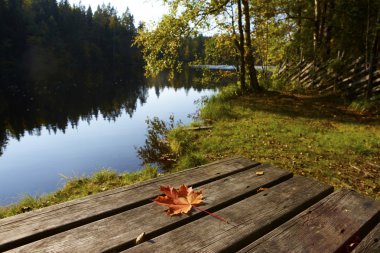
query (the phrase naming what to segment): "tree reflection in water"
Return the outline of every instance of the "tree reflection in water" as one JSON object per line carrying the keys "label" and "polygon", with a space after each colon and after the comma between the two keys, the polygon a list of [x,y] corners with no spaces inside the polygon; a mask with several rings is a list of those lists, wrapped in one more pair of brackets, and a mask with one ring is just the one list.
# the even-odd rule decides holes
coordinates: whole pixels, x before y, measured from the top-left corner
{"label": "tree reflection in water", "polygon": [[172,80],[168,80],[168,75],[164,73],[153,79],[144,78],[143,71],[138,69],[126,71],[124,73],[111,71],[105,72],[66,73],[48,77],[45,81],[41,77],[37,80],[26,80],[14,78],[7,83],[0,86],[0,157],[5,150],[8,140],[12,138],[20,139],[25,133],[38,134],[43,127],[55,133],[59,131],[65,132],[68,127],[76,127],[81,119],[89,122],[94,118],[102,117],[110,121],[116,119],[125,111],[132,117],[139,100],[142,105],[146,102],[148,87],[155,87],[156,95],[159,96],[161,90],[166,87],[171,87],[175,89],[183,88],[187,91],[191,89],[198,91],[207,88],[214,88],[222,84],[212,76],[221,76],[213,71],[213,75],[198,70],[194,71],[187,69]]}

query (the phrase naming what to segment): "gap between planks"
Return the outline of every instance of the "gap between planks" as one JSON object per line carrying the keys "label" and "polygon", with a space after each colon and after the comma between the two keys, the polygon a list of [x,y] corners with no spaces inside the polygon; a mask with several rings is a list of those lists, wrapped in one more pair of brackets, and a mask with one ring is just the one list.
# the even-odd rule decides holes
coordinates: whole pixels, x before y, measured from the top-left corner
{"label": "gap between planks", "polygon": [[[134,241],[139,234],[145,231],[147,239],[155,237],[200,218],[205,216],[205,213],[194,211],[192,216],[184,215],[180,217],[169,217],[164,214],[162,207],[152,203],[150,204],[109,217],[50,237],[45,239],[14,249],[15,252],[36,252],[52,250],[62,252],[86,251],[91,252],[119,251],[134,246]],[[255,194],[259,188],[272,186],[284,181],[292,177],[291,173],[273,167],[268,165],[261,165],[250,170],[243,171],[215,181],[205,185],[201,188],[205,191],[206,199],[206,203],[203,208],[213,212],[235,203]],[[255,171],[264,171],[264,176],[257,176]]]}
{"label": "gap between planks", "polygon": [[322,199],[333,191],[333,187],[302,177],[296,176],[267,190],[252,196],[218,211],[214,213],[231,221],[227,224],[219,221],[212,217],[207,216],[182,226],[134,247],[123,251],[124,253],[139,252],[154,252],[158,253],[179,252],[234,252],[242,248],[277,227],[312,205]]}
{"label": "gap between planks", "polygon": [[369,234],[364,237],[364,238],[355,249],[353,252],[356,253],[376,253],[380,252],[380,222],[376,227],[371,230]]}
{"label": "gap between planks", "polygon": [[198,186],[256,167],[260,164],[244,158],[236,157],[212,163],[154,179],[136,185],[124,187],[106,192],[100,193],[80,199],[37,210],[31,212],[0,220],[0,251],[11,249],[25,244],[87,224],[149,203],[152,198],[160,194],[159,190],[159,186],[163,184],[184,184]]}
{"label": "gap between planks", "polygon": [[369,199],[349,190],[339,190],[328,196],[287,222],[241,250],[239,253],[260,252],[303,252],[306,248],[308,252],[350,252],[357,244],[375,225],[379,223],[380,202]]}

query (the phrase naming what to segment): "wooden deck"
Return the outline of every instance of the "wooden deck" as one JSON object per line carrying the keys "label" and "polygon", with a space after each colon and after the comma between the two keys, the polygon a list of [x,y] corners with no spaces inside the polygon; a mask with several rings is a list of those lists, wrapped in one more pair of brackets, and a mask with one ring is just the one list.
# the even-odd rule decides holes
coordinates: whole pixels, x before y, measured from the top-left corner
{"label": "wooden deck", "polygon": [[[148,181],[142,183],[105,192],[80,199],[0,220],[0,252],[87,252],[227,252],[352,252],[380,252],[380,202],[368,199],[350,190],[340,190],[333,192],[333,188],[313,180],[297,176],[269,165],[259,164],[243,158],[231,158]],[[170,217],[163,212],[164,208],[152,202],[153,198],[160,194],[159,185],[171,185],[176,186],[187,184],[204,191],[206,204],[200,206],[230,221],[224,222],[202,212],[194,211],[189,215]],[[145,232],[145,241],[136,246],[136,238]],[[256,171],[263,171],[265,175],[257,176]]]}

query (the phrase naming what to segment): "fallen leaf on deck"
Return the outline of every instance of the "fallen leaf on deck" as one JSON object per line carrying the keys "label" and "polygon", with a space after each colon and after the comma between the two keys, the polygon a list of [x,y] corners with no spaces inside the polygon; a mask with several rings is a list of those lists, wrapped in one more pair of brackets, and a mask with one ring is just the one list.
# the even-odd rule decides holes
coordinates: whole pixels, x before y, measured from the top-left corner
{"label": "fallen leaf on deck", "polygon": [[136,239],[135,244],[137,245],[141,243],[145,240],[145,232],[141,233]]}
{"label": "fallen leaf on deck", "polygon": [[160,196],[156,197],[153,201],[158,204],[170,208],[166,211],[168,215],[176,215],[184,213],[188,213],[192,209],[193,205],[198,205],[203,203],[203,198],[202,191],[195,192],[192,187],[188,187],[183,185],[177,189],[173,187],[167,186],[161,186],[160,189],[166,196]]}
{"label": "fallen leaf on deck", "polygon": [[260,192],[270,189],[268,188],[260,188],[256,191],[259,192]]}
{"label": "fallen leaf on deck", "polygon": [[257,175],[259,176],[264,175],[264,171],[257,171],[256,174]]}

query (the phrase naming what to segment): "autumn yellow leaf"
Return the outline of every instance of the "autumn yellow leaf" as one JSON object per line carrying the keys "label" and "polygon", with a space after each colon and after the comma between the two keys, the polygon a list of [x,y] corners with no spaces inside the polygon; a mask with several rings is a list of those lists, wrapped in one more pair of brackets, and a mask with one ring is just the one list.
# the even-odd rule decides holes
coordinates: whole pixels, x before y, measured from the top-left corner
{"label": "autumn yellow leaf", "polygon": [[269,188],[262,187],[258,189],[257,192],[260,192],[268,190]]}
{"label": "autumn yellow leaf", "polygon": [[158,204],[169,208],[166,211],[168,215],[178,215],[183,213],[187,213],[191,210],[193,206],[198,205],[203,203],[203,198],[202,191],[195,191],[190,187],[185,186],[187,185],[182,185],[177,189],[173,187],[169,186],[161,186],[159,191],[164,192],[165,196],[160,196],[156,197],[153,201]]}
{"label": "autumn yellow leaf", "polygon": [[256,175],[260,176],[264,175],[264,171],[258,171],[257,170]]}

